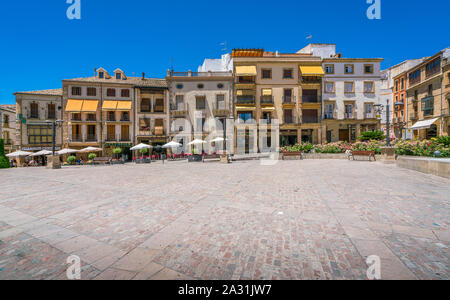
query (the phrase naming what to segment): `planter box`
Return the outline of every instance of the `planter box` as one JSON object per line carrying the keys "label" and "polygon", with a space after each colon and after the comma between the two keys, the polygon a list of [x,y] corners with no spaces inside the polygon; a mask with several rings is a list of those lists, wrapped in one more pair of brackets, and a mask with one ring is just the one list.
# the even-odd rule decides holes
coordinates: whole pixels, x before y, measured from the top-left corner
{"label": "planter box", "polygon": [[302,160],[303,158],[303,153],[301,152],[283,152],[282,155],[282,160]]}
{"label": "planter box", "polygon": [[202,162],[202,157],[203,159],[202,155],[196,154],[194,155],[188,156],[188,162]]}
{"label": "planter box", "polygon": [[400,156],[396,162],[396,165],[399,167],[408,169],[424,173],[442,177],[450,179],[450,159],[441,159],[421,157],[407,156]]}

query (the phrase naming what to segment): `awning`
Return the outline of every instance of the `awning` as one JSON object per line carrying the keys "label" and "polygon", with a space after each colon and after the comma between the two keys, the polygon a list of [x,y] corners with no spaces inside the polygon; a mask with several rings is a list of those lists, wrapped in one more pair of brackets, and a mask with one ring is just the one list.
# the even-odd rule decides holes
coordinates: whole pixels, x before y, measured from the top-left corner
{"label": "awning", "polygon": [[325,74],[323,69],[322,66],[300,66],[300,71],[302,76],[322,76]]}
{"label": "awning", "polygon": [[265,96],[272,96],[272,89],[262,89],[262,95]]}
{"label": "awning", "polygon": [[84,112],[96,112],[97,110],[98,105],[98,101],[96,100],[84,100],[83,103],[81,111]]}
{"label": "awning", "polygon": [[236,76],[256,76],[257,74],[256,70],[256,66],[236,66]]}
{"label": "awning", "polygon": [[69,99],[67,104],[66,107],[65,111],[68,112],[81,112],[82,107],[83,103],[83,100],[75,100]]}
{"label": "awning", "polygon": [[116,110],[117,106],[117,102],[119,101],[104,101],[103,103],[102,110]]}
{"label": "awning", "polygon": [[130,101],[118,101],[117,104],[117,110],[131,110],[132,104],[132,102]]}
{"label": "awning", "polygon": [[257,109],[254,107],[248,107],[236,106],[235,109],[241,111],[254,111]]}
{"label": "awning", "polygon": [[427,129],[431,127],[431,125],[435,123],[439,118],[436,118],[427,120],[421,121],[419,121],[412,126],[411,129],[414,130]]}
{"label": "awning", "polygon": [[276,109],[273,107],[264,107],[260,109],[263,111],[267,111],[268,112],[273,111]]}
{"label": "awning", "polygon": [[236,93],[237,96],[250,96],[255,95],[255,91],[253,90],[237,90]]}

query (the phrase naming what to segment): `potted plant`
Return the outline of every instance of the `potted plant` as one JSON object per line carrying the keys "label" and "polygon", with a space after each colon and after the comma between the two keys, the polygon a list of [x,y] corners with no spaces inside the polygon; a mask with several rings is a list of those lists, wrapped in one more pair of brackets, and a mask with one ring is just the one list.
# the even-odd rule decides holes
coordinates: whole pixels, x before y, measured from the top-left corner
{"label": "potted plant", "polygon": [[89,165],[94,165],[94,164],[93,160],[98,156],[94,153],[90,153],[88,156],[89,161],[88,162]]}
{"label": "potted plant", "polygon": [[112,162],[112,164],[122,164],[124,163],[122,159],[119,158],[119,156],[122,152],[122,149],[120,148],[115,148],[114,150],[113,148],[114,158]]}
{"label": "potted plant", "polygon": [[72,155],[67,158],[67,162],[70,166],[71,165],[75,164],[76,160],[76,157]]}

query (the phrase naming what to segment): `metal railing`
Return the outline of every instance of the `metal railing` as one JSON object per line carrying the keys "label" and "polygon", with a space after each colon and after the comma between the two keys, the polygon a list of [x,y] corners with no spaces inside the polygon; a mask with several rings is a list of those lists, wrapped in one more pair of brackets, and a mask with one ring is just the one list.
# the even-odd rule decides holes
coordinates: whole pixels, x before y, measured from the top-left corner
{"label": "metal railing", "polygon": [[286,104],[295,104],[296,100],[295,96],[283,96],[283,103]]}
{"label": "metal railing", "polygon": [[331,120],[334,119],[334,113],[330,112],[326,113],[325,113],[323,118],[327,120]]}
{"label": "metal railing", "polygon": [[237,96],[237,104],[255,104],[255,97],[253,96]]}
{"label": "metal railing", "polygon": [[260,99],[260,103],[263,104],[273,104],[274,102],[274,97],[272,96],[261,96]]}
{"label": "metal railing", "polygon": [[354,114],[352,113],[344,113],[344,118],[347,119],[354,119]]}
{"label": "metal railing", "polygon": [[318,96],[314,95],[315,96],[307,95],[303,95],[302,98],[302,103],[318,103],[319,101]]}
{"label": "metal railing", "polygon": [[82,135],[80,134],[72,134],[71,139],[69,139],[73,142],[82,142],[83,140]]}
{"label": "metal railing", "polygon": [[95,142],[97,141],[97,137],[96,134],[88,134],[86,140],[88,142]]}

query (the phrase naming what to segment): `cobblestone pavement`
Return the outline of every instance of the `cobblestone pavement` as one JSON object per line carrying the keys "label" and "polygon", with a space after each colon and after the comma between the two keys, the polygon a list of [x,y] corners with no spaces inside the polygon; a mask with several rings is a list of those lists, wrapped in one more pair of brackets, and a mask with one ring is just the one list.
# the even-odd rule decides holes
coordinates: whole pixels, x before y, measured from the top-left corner
{"label": "cobblestone pavement", "polygon": [[165,164],[111,166],[103,167],[71,167],[60,170],[48,170],[41,168],[0,170],[0,279],[66,279],[67,257],[73,253],[82,259],[82,279],[366,279],[366,257],[377,254],[381,259],[381,275],[383,279],[450,279],[450,223],[449,218],[450,180],[378,163],[337,160],[305,160],[301,161],[283,161],[273,166],[263,166],[257,161],[244,161],[226,165],[215,162],[205,163],[169,162]]}

